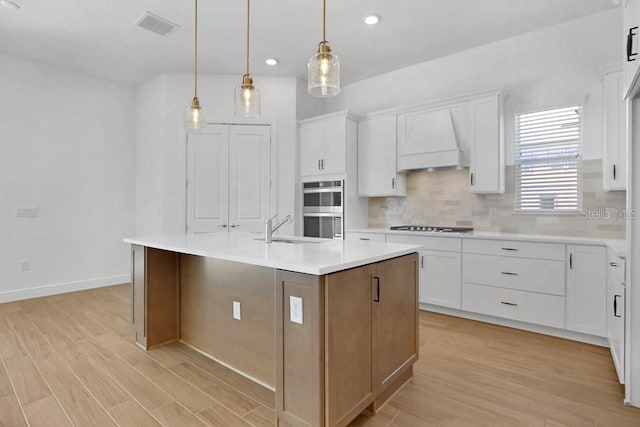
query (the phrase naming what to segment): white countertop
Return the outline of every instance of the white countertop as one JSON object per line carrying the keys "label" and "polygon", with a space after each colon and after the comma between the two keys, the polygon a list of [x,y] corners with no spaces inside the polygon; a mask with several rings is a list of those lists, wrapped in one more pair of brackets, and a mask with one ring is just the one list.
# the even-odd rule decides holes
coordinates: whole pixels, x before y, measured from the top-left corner
{"label": "white countertop", "polygon": [[[262,235],[257,233],[222,232],[216,233],[125,238],[123,242],[181,253],[208,257],[315,275],[322,275],[388,259],[419,251],[421,247],[416,245],[338,240],[305,238],[301,237],[274,235],[273,243],[267,244],[262,239]],[[287,239],[310,242],[308,243],[284,243],[274,239]]]}
{"label": "white countertop", "polygon": [[512,240],[572,244],[608,246],[619,256],[625,259],[626,253],[626,241],[617,239],[609,239],[585,237],[565,236],[551,235],[517,234],[492,232],[474,231],[465,233],[447,233],[397,230],[391,230],[384,228],[366,228],[362,229],[351,229],[346,232],[351,232],[404,235],[409,235],[429,237],[443,237],[473,239],[489,239]]}

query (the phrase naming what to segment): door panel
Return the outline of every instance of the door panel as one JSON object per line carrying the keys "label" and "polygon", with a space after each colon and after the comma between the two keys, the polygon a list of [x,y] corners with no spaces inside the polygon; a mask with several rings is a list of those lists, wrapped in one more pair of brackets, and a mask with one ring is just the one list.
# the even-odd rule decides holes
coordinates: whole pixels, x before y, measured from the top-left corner
{"label": "door panel", "polygon": [[235,231],[252,232],[261,232],[264,228],[264,221],[269,215],[270,191],[270,126],[248,126],[234,125],[230,127],[229,150],[229,214],[230,228]]}
{"label": "door panel", "polygon": [[220,231],[228,225],[228,189],[228,165],[229,157],[228,153],[229,127],[222,125],[209,125],[204,133],[188,133],[187,154],[187,233],[199,233]]}
{"label": "door panel", "polygon": [[205,132],[189,134],[187,148],[187,233],[215,232],[224,230],[255,232],[263,231],[264,220],[269,215],[270,205],[270,158],[271,154],[270,139],[270,126],[230,125],[217,125],[209,124]]}

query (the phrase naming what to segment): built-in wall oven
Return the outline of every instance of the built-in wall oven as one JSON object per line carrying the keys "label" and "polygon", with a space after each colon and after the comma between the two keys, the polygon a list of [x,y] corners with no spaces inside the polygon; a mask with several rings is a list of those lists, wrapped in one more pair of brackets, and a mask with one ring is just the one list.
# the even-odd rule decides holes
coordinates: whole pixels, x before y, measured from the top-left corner
{"label": "built-in wall oven", "polygon": [[343,239],[344,215],[344,180],[338,180],[336,181],[329,181],[309,182],[303,183],[303,235],[306,237],[315,237],[339,239]]}

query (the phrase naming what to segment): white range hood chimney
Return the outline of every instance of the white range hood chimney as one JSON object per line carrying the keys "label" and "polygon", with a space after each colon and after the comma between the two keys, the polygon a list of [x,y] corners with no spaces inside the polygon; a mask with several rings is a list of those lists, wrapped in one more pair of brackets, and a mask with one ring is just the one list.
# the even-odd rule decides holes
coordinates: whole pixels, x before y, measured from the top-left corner
{"label": "white range hood chimney", "polygon": [[397,166],[399,170],[410,170],[456,166],[461,166],[461,152],[457,141],[450,110],[443,109],[426,112],[422,112],[417,115],[406,117],[404,124],[399,129],[400,137],[398,141],[398,161]]}

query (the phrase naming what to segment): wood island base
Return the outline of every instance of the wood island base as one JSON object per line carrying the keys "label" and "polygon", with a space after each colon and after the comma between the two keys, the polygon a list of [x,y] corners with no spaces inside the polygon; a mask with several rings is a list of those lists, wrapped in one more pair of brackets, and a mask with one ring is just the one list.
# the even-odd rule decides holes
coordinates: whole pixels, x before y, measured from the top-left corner
{"label": "wood island base", "polygon": [[[132,244],[133,320],[137,343],[147,349],[179,339],[257,382],[276,391],[276,426],[346,426],[363,412],[375,415],[382,405],[413,376],[413,364],[418,360],[418,257],[415,253],[324,275],[312,275],[140,246]],[[233,301],[241,305],[241,319],[233,318]],[[302,311],[301,324],[295,313],[298,309]]]}

